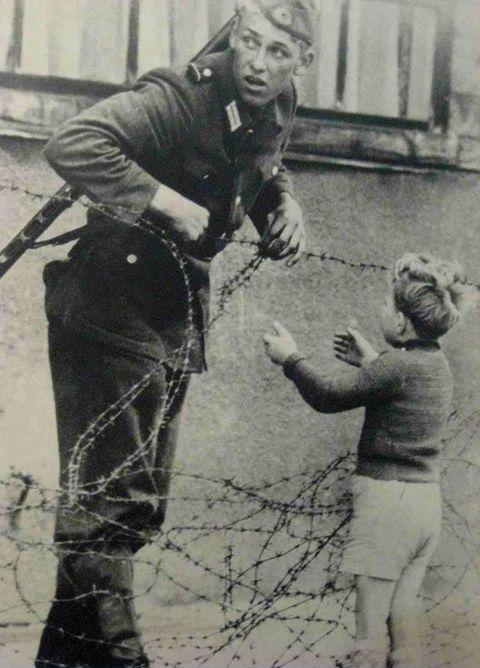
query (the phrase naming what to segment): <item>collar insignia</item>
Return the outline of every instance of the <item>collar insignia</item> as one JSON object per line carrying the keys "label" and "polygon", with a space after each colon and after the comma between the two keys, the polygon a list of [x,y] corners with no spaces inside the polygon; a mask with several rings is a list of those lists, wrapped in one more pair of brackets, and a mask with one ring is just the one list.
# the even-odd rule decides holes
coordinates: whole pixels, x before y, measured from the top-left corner
{"label": "collar insignia", "polygon": [[237,104],[235,100],[226,105],[225,110],[226,110],[230,126],[230,130],[232,133],[242,126],[242,122],[240,116]]}
{"label": "collar insignia", "polygon": [[202,75],[198,67],[194,62],[190,62],[188,65],[188,71],[195,83],[200,83],[202,79]]}

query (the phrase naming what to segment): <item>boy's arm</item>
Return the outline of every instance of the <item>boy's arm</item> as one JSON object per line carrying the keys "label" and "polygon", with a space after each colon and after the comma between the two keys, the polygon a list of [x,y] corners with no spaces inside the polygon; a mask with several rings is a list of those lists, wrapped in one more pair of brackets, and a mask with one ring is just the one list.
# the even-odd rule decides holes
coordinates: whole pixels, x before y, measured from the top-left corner
{"label": "boy's arm", "polygon": [[402,384],[401,371],[390,355],[380,356],[368,365],[351,374],[328,377],[317,372],[305,359],[301,353],[292,353],[283,365],[285,375],[294,382],[304,400],[317,411],[325,413],[333,413],[358,408],[373,402],[378,402],[386,400],[394,396],[399,390]]}
{"label": "boy's arm", "polygon": [[378,357],[378,353],[365,338],[356,330],[350,327],[346,331],[335,334],[334,339],[334,346],[335,356],[342,361],[352,366],[359,367],[365,366],[369,364]]}
{"label": "boy's arm", "polygon": [[293,381],[305,401],[316,410],[325,413],[332,413],[357,408],[376,401],[382,401],[394,396],[400,390],[403,381],[402,364],[395,353],[380,355],[369,364],[352,374],[330,377],[319,374],[305,359],[304,355],[298,351],[297,344],[287,329],[278,322],[273,322],[274,334],[269,333],[264,335],[265,352],[275,364],[283,366],[285,375]]}

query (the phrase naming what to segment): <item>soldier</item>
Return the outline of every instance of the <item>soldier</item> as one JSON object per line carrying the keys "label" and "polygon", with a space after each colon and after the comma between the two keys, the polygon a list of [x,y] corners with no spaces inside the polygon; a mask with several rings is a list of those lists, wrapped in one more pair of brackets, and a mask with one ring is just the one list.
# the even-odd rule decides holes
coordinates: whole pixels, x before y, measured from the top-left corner
{"label": "soldier", "polygon": [[[180,73],[157,69],[140,78],[131,90],[111,96],[68,122],[47,144],[45,156],[55,171],[104,209],[89,212],[86,232],[73,248],[67,261],[50,263],[45,270],[51,367],[56,406],[60,456],[60,485],[65,494],[73,479],[81,493],[73,505],[60,500],[54,537],[59,556],[56,593],[40,643],[36,668],[56,665],[99,668],[142,667],[148,664],[135,621],[132,597],[132,556],[143,544],[145,532],[159,529],[163,522],[180,412],[187,389],[189,374],[205,371],[203,331],[208,320],[209,267],[212,259],[249,214],[262,239],[266,255],[296,263],[306,246],[301,210],[292,193],[292,186],[282,162],[296,108],[294,77],[302,75],[312,60],[313,8],[309,0],[243,0],[237,9],[227,50],[199,58]],[[148,374],[149,382],[78,454],[78,439],[98,417]],[[190,295],[178,263],[164,244],[134,225],[141,216],[146,216],[180,244],[191,289]],[[164,415],[163,399],[168,388],[173,399]],[[136,456],[148,441],[148,455]]]}

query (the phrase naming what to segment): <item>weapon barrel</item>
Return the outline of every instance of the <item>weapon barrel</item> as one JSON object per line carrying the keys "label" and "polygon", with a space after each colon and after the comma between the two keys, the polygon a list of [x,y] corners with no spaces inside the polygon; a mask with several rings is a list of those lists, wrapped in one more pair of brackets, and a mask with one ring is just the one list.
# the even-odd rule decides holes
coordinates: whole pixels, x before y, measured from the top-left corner
{"label": "weapon barrel", "polygon": [[[27,224],[0,252],[0,279],[10,268],[27,250],[33,246],[36,240],[54,221],[62,212],[69,208],[81,193],[65,183],[42,208],[33,217]],[[201,50],[196,57],[225,49],[228,45],[228,38],[233,19],[232,17],[220,30]]]}
{"label": "weapon barrel", "polygon": [[215,52],[224,50],[228,47],[230,31],[234,18],[233,16],[212,38],[196,55],[193,59],[194,60],[202,56]]}
{"label": "weapon barrel", "polygon": [[70,207],[79,196],[78,192],[68,184],[64,184],[31,219],[25,226],[0,252],[0,279],[10,268],[28,249],[32,247],[39,236],[45,232],[48,228],[61,213]]}

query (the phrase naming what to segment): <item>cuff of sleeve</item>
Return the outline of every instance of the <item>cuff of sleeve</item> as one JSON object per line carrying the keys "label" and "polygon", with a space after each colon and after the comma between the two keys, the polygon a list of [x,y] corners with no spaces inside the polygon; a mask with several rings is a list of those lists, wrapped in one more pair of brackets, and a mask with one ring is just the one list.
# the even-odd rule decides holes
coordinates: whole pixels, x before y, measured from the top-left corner
{"label": "cuff of sleeve", "polygon": [[288,195],[294,199],[296,199],[294,194],[293,189],[281,189],[283,190],[279,191],[279,197],[281,197],[283,195]]}
{"label": "cuff of sleeve", "polygon": [[117,184],[114,191],[110,190],[103,192],[100,188],[91,194],[85,189],[86,194],[94,201],[100,202],[98,207],[104,210],[106,214],[128,225],[134,225],[144,214],[157,193],[160,183],[148,174],[139,166],[132,164],[127,177]]}
{"label": "cuff of sleeve", "polygon": [[283,195],[289,195],[295,199],[295,196],[293,186],[289,180],[287,181],[282,180],[278,182],[274,182],[274,186],[280,198]]}
{"label": "cuff of sleeve", "polygon": [[293,184],[292,181],[284,167],[282,167],[278,173],[270,182],[270,184],[274,191],[279,195],[285,193],[295,197]]}
{"label": "cuff of sleeve", "polygon": [[299,352],[295,352],[290,355],[285,362],[283,366],[283,370],[286,377],[290,379],[297,364],[301,361],[306,359],[305,355]]}

